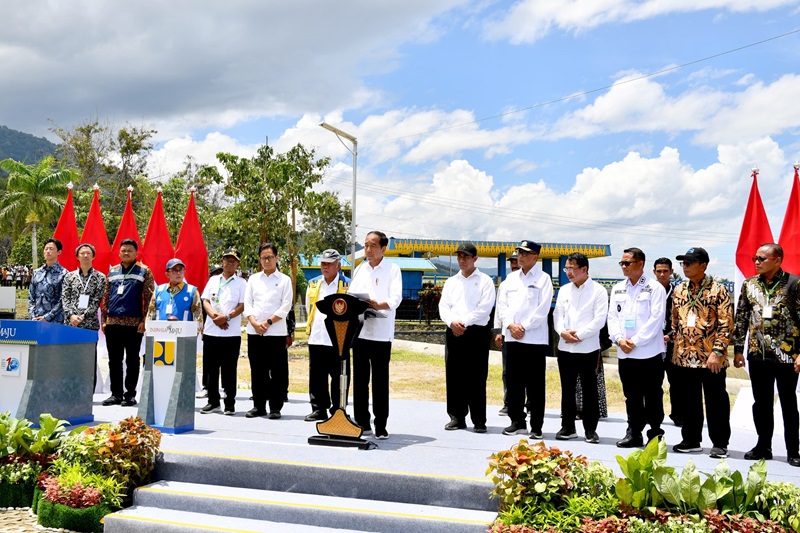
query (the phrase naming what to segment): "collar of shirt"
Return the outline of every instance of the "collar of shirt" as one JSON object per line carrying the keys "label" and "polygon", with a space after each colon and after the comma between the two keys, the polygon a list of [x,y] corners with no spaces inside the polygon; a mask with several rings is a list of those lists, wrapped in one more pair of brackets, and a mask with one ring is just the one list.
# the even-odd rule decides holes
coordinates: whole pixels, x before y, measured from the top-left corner
{"label": "collar of shirt", "polygon": [[168,286],[168,290],[172,295],[179,293],[184,288],[185,284],[183,281],[178,284],[174,285],[170,283]]}
{"label": "collar of shirt", "polygon": [[541,268],[538,263],[532,267],[526,274],[521,268],[518,272],[519,272],[520,279],[532,281],[536,278],[538,272],[541,272]]}
{"label": "collar of shirt", "polygon": [[[780,268],[775,274],[770,281],[770,284],[774,284],[778,280],[783,280],[784,275],[784,271]],[[763,274],[759,274],[758,279],[763,285],[767,284],[766,278]]]}
{"label": "collar of shirt", "polygon": [[481,275],[480,274],[480,270],[476,267],[470,275],[465,277],[461,271],[459,270],[458,274],[462,279],[467,280],[475,276]]}

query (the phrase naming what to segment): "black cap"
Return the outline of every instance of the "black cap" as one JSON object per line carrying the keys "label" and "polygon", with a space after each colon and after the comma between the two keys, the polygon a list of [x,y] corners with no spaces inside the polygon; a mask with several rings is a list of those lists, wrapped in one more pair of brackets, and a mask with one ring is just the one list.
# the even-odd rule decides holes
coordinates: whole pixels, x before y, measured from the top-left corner
{"label": "black cap", "polygon": [[708,264],[709,262],[709,256],[707,252],[704,248],[698,247],[693,247],[688,250],[685,254],[677,256],[676,259],[680,261],[684,261],[685,260],[693,262],[705,263]]}
{"label": "black cap", "polygon": [[230,256],[234,257],[237,261],[240,261],[240,255],[237,248],[233,247],[229,247],[222,255],[222,257]]}
{"label": "black cap", "polygon": [[516,248],[509,257],[508,261],[517,260],[518,260],[518,254]]}
{"label": "black cap", "polygon": [[522,250],[528,252],[532,252],[538,254],[541,249],[541,245],[531,240],[522,240],[515,250]]}
{"label": "black cap", "polygon": [[477,249],[475,245],[470,241],[466,241],[461,243],[457,249],[455,253],[464,253],[469,255],[473,257],[477,256]]}
{"label": "black cap", "polygon": [[221,265],[218,264],[214,264],[210,266],[209,272],[209,276],[213,276],[217,274],[222,273],[223,269]]}

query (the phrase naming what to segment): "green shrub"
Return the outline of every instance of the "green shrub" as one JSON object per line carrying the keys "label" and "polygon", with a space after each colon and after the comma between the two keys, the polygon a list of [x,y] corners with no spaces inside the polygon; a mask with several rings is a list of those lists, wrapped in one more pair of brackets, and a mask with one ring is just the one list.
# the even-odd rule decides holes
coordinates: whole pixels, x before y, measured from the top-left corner
{"label": "green shrub", "polygon": [[573,456],[571,452],[552,447],[548,447],[542,442],[531,445],[526,439],[522,439],[511,448],[491,455],[486,473],[495,485],[492,495],[500,499],[500,510],[507,509],[512,505],[523,506],[536,506],[545,503],[550,503],[557,507],[563,504],[567,496],[594,495],[610,495],[613,481],[613,474],[611,470],[597,463],[590,467],[585,456]]}
{"label": "green shrub", "polygon": [[704,519],[696,522],[677,517],[672,517],[664,522],[649,521],[636,517],[629,517],[627,525],[627,529],[628,533],[711,533]]}
{"label": "green shrub", "polygon": [[161,435],[159,431],[148,426],[139,417],[130,417],[116,424],[101,424],[96,427],[87,429],[66,439],[59,450],[60,465],[80,464],[85,473],[93,473],[115,478],[127,491],[148,482],[155,467],[155,462],[159,449]]}
{"label": "green shrub", "polygon": [[16,483],[2,482],[0,485],[0,507],[30,507],[32,504],[35,485],[32,483]]}
{"label": "green shrub", "polygon": [[[114,508],[121,508],[121,500],[124,487],[122,483],[115,478],[96,473],[85,472],[83,464],[77,463],[66,463],[61,459],[56,459],[51,468],[52,476],[42,484],[46,488],[45,499],[53,503],[59,503],[75,508],[81,508],[101,504]],[[88,491],[92,496],[87,499],[85,495]],[[95,495],[86,489],[97,491]]]}
{"label": "green shrub", "polygon": [[755,498],[755,502],[761,512],[770,519],[780,524],[797,532],[800,531],[800,488],[793,484],[784,482],[766,482]]}
{"label": "green shrub", "polygon": [[45,527],[70,529],[69,530],[94,533],[102,533],[104,528],[102,520],[112,510],[104,506],[98,506],[81,509],[74,509],[64,505],[51,503],[43,499],[38,503],[38,523]]}

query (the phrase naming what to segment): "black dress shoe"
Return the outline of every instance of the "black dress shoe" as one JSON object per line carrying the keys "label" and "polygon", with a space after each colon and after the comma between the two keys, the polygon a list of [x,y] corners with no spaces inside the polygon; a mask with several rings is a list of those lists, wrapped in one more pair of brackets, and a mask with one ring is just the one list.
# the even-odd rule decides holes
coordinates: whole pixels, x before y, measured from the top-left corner
{"label": "black dress shoe", "polygon": [[788,464],[791,466],[796,467],[800,467],[800,457],[795,456],[797,457],[792,457],[788,458]]}
{"label": "black dress shoe", "polygon": [[316,410],[305,416],[304,421],[310,422],[317,421],[323,421],[328,419],[324,411]]}
{"label": "black dress shoe", "polygon": [[269,412],[268,418],[272,420],[276,420],[281,418],[281,413],[278,411],[273,411]]}
{"label": "black dress shoe", "polygon": [[137,405],[137,400],[134,398],[124,398],[121,403],[122,404],[119,405],[128,407],[129,406],[133,406]]}
{"label": "black dress shoe", "polygon": [[644,446],[643,438],[641,434],[636,434],[629,431],[624,438],[616,442],[616,446],[622,448],[629,448],[640,447]]}
{"label": "black dress shoe", "polygon": [[747,460],[757,460],[761,459],[770,460],[773,458],[773,452],[769,449],[763,449],[755,447],[749,451],[745,453],[744,458]]}
{"label": "black dress shoe", "polygon": [[467,427],[465,420],[462,419],[460,420],[451,416],[451,420],[444,427],[444,429],[450,431],[455,430],[466,429]]}
{"label": "black dress shoe", "polygon": [[261,417],[267,415],[267,414],[266,410],[260,410],[257,408],[253,408],[248,411],[245,413],[246,418],[250,418]]}
{"label": "black dress shoe", "polygon": [[113,396],[113,395],[103,401],[102,404],[104,406],[116,405],[120,405],[122,403],[123,399],[121,397]]}

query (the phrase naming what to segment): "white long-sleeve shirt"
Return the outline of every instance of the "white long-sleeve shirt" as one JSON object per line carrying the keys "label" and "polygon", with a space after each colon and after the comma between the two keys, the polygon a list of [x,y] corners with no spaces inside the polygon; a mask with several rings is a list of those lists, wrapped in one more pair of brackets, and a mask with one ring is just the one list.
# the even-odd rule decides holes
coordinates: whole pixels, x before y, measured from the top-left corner
{"label": "white long-sleeve shirt", "polygon": [[290,278],[277,270],[268,276],[263,271],[252,275],[248,278],[245,294],[244,316],[247,320],[246,330],[248,334],[257,335],[256,330],[248,320],[251,315],[259,322],[265,321],[274,315],[282,319],[273,323],[267,330],[264,336],[288,336],[287,324],[285,319],[291,309],[293,297]]}
{"label": "white long-sleeve shirt", "polygon": [[[522,269],[512,272],[503,283],[505,286],[502,295],[503,301],[498,300],[497,312],[502,313],[501,319],[506,342],[518,342],[526,344],[549,344],[548,318],[554,292],[551,276],[543,272],[538,263],[525,274]],[[521,339],[514,339],[508,329],[510,324],[520,324],[526,331]]]}
{"label": "white long-sleeve shirt", "polygon": [[619,282],[613,287],[608,312],[608,327],[610,339],[615,342],[625,339],[632,341],[636,347],[626,355],[621,349],[617,352],[619,358],[646,359],[665,352],[665,345],[662,331],[666,306],[666,293],[663,287],[658,281],[643,274],[636,284],[632,285],[629,279]]}
{"label": "white long-sleeve shirt", "polygon": [[481,272],[476,268],[469,277],[464,278],[462,271],[447,279],[442,290],[441,298],[438,307],[441,320],[449,327],[453,322],[461,322],[468,327],[473,325],[484,326],[488,324],[491,312],[495,302],[495,290],[493,281],[489,276]]}
{"label": "white long-sleeve shirt", "polygon": [[589,353],[600,350],[600,331],[607,320],[608,300],[608,295],[604,287],[597,283],[589,277],[578,287],[573,283],[569,283],[559,289],[554,314],[554,327],[559,336],[565,331],[574,330],[577,336],[582,341],[575,343],[567,343],[563,338],[559,337],[558,350],[570,353]]}
{"label": "white long-sleeve shirt", "polygon": [[[208,300],[215,311],[226,315],[235,310],[238,305],[244,302],[246,289],[246,280],[234,274],[227,279],[221,274],[209,278],[202,295],[202,300]],[[210,316],[206,317],[203,332],[206,335],[218,337],[228,337],[241,336],[241,327],[242,315],[240,314],[230,319],[228,323],[228,328],[223,330],[213,322]]]}
{"label": "white long-sleeve shirt", "polygon": [[387,315],[383,318],[377,317],[366,319],[359,335],[359,339],[387,342],[392,342],[394,335],[396,310],[402,301],[402,275],[399,267],[384,257],[378,265],[373,268],[366,259],[356,269],[348,291],[352,294],[367,294],[369,298],[378,302],[386,302],[390,309],[381,311]]}

